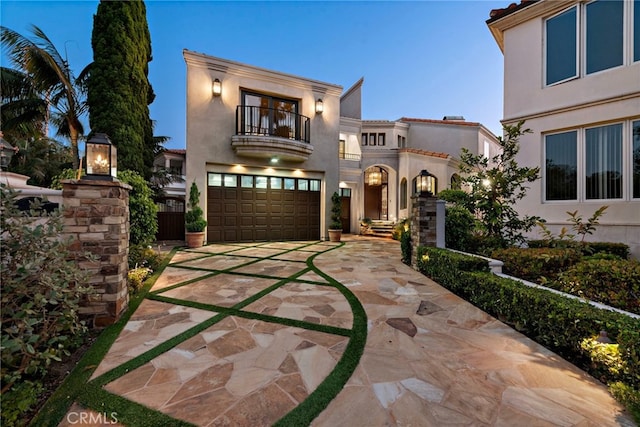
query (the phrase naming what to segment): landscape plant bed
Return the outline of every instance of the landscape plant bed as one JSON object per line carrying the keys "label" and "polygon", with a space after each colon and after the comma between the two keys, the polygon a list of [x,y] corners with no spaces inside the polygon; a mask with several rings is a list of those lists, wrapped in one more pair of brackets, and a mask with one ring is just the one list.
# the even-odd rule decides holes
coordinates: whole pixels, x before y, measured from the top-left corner
{"label": "landscape plant bed", "polygon": [[[608,385],[613,395],[625,405],[640,423],[640,320],[617,312],[596,308],[582,301],[570,299],[546,290],[524,286],[515,280],[499,277],[489,273],[486,260],[432,247],[419,247],[417,255],[419,271],[473,304],[558,354]],[[613,344],[601,344],[594,340],[601,330],[605,330]]]}

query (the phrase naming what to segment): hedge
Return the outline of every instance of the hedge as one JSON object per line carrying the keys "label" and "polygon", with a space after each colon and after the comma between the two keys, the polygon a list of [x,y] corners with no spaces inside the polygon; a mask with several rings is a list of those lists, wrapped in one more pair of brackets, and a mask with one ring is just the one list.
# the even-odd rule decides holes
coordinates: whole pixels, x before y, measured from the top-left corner
{"label": "hedge", "polygon": [[529,240],[527,243],[530,248],[549,248],[553,247],[562,248],[572,247],[581,248],[585,255],[590,255],[606,253],[614,255],[624,259],[629,259],[630,249],[628,245],[622,243],[606,242],[585,242],[581,243],[570,240]]}
{"label": "hedge", "polygon": [[[608,384],[612,392],[625,403],[636,418],[640,421],[640,319],[630,317],[620,313],[596,308],[584,302],[567,298],[542,289],[526,287],[517,281],[489,274],[486,260],[433,247],[419,247],[417,254],[419,271],[486,312],[506,323]],[[606,330],[610,338],[618,345],[619,363],[623,369],[613,370],[606,361],[583,348],[585,340],[597,336],[600,330]]]}
{"label": "hedge", "polygon": [[540,283],[543,277],[549,280],[554,280],[557,276],[559,272],[563,271],[576,264],[581,259],[581,255],[580,251],[568,248],[514,248],[500,249],[493,252],[490,257],[504,261],[503,272],[509,275],[533,282]]}

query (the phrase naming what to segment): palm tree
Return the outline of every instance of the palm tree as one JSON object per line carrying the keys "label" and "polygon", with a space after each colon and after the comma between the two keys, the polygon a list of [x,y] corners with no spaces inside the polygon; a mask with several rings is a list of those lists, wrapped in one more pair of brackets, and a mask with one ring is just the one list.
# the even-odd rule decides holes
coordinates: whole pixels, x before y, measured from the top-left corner
{"label": "palm tree", "polygon": [[[80,118],[87,112],[86,95],[82,82],[74,77],[67,60],[63,58],[50,40],[40,28],[32,25],[33,41],[6,27],[0,27],[0,40],[2,47],[7,49],[7,55],[14,66],[19,70],[25,73],[34,88],[47,105],[45,123],[51,119],[53,123],[57,125],[57,135],[70,138],[73,155],[73,167],[77,170],[79,162],[78,141],[85,132]],[[49,109],[53,110],[52,115],[48,116]]]}

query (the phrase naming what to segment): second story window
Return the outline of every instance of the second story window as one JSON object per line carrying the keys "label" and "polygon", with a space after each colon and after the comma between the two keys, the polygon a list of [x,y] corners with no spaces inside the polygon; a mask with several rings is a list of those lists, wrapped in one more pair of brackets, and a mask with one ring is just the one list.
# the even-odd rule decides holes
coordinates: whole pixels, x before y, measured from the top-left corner
{"label": "second story window", "polygon": [[378,136],[378,145],[383,146],[385,145],[385,133],[379,133]]}
{"label": "second story window", "polygon": [[545,20],[545,85],[551,85],[575,78],[631,63],[640,60],[640,0],[596,0],[591,2],[577,5]]}

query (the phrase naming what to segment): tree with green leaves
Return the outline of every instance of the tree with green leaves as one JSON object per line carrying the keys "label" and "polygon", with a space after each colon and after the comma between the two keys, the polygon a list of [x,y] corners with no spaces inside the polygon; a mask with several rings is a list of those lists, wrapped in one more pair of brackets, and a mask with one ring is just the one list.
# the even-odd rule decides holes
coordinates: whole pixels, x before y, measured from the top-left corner
{"label": "tree with green leaves", "polygon": [[2,109],[3,129],[8,131],[7,135],[11,141],[12,134],[31,137],[46,137],[46,131],[49,121],[56,126],[58,136],[69,138],[73,155],[73,167],[77,170],[79,163],[79,155],[78,142],[85,132],[80,118],[86,113],[83,72],[80,77],[76,78],[67,61],[58,51],[51,41],[39,27],[32,26],[33,39],[27,38],[6,27],[0,27],[0,42],[15,70],[11,71],[7,69],[2,69],[2,90],[3,96]]}
{"label": "tree with green leaves", "polygon": [[504,125],[505,137],[498,137],[500,152],[491,158],[481,155],[474,155],[468,149],[462,148],[460,170],[464,174],[463,181],[471,186],[471,193],[475,215],[480,219],[481,229],[485,237],[490,242],[489,247],[504,247],[524,242],[523,233],[532,229],[541,218],[533,216],[526,216],[520,217],[515,208],[515,203],[525,197],[528,188],[526,184],[536,181],[539,177],[540,167],[521,167],[515,160],[520,148],[519,143],[519,138],[526,133],[530,133],[531,129],[523,129],[524,121],[520,121],[516,126]]}
{"label": "tree with green leaves", "polygon": [[107,1],[101,0],[94,18],[92,41],[94,59],[89,72],[88,85],[89,121],[93,132],[105,132],[118,149],[118,166],[123,169],[136,171],[146,178],[150,179],[154,158],[159,149],[158,140],[153,138],[153,128],[148,106],[153,102],[155,96],[148,80],[148,63],[152,60],[151,43],[146,16],[146,8],[144,2],[139,0],[127,1]]}

